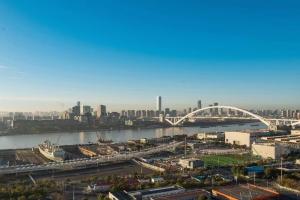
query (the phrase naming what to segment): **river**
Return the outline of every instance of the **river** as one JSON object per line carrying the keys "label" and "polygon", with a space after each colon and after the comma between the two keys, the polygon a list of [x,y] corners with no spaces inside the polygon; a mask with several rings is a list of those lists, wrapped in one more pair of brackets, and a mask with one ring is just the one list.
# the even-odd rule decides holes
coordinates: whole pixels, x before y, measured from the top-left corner
{"label": "river", "polygon": [[[241,125],[228,125],[224,126],[200,127],[175,127],[165,128],[145,129],[123,130],[102,131],[97,133],[104,139],[111,140],[115,142],[125,142],[131,139],[150,138],[166,136],[170,136],[178,134],[183,134],[192,135],[201,132],[229,131],[234,131],[262,129],[267,128],[264,124],[256,122],[258,123],[249,123]],[[48,138],[51,142],[58,143],[61,145],[84,144],[97,141],[97,135],[95,131],[91,131],[87,132],[75,132],[67,133],[69,132],[51,133],[32,134],[20,135],[10,135],[0,136],[0,149],[11,149],[28,148],[35,147],[39,144]]]}

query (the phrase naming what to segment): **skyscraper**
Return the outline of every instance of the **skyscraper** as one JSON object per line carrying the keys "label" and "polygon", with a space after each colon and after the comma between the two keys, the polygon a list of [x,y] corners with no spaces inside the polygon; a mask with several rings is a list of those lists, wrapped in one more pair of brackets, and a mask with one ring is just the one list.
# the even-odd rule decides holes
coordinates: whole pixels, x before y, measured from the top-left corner
{"label": "skyscraper", "polygon": [[198,100],[197,105],[197,109],[201,109],[202,108],[202,104],[201,100]]}
{"label": "skyscraper", "polygon": [[[219,114],[219,110],[220,109],[216,108],[214,110],[214,114],[213,112],[214,116],[215,116]],[[218,103],[216,102],[212,105],[214,106],[218,106]]]}
{"label": "skyscraper", "polygon": [[161,96],[157,96],[156,105],[156,110],[160,112],[162,111],[162,100]]}
{"label": "skyscraper", "polygon": [[97,108],[97,117],[99,118],[103,116],[106,116],[107,112],[106,114],[106,106],[104,105],[99,105]]}

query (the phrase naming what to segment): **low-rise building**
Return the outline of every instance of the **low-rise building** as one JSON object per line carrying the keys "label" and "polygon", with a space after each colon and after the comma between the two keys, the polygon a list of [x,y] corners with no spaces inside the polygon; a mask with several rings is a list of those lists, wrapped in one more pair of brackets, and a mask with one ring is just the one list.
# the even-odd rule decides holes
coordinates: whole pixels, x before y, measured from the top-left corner
{"label": "low-rise building", "polygon": [[202,146],[204,145],[198,142],[188,142],[187,144],[187,148],[188,147],[192,149],[196,149],[201,147]]}
{"label": "low-rise building", "polygon": [[280,194],[275,191],[271,190],[271,189],[258,186],[249,184],[239,184],[241,185],[237,185],[223,186],[212,190],[212,194],[216,199],[225,200],[242,200],[246,199],[257,200],[271,200],[280,199]]}
{"label": "low-rise building", "polygon": [[188,159],[180,159],[178,164],[184,168],[190,169],[201,168],[199,167],[204,167],[204,162],[201,160],[194,158],[190,158]]}
{"label": "low-rise building", "polygon": [[202,140],[208,139],[213,140],[219,140],[224,139],[224,132],[213,132],[209,133],[198,133],[197,135],[197,139]]}
{"label": "low-rise building", "polygon": [[261,139],[267,141],[269,141],[285,144],[292,146],[293,145],[299,146],[300,144],[300,134],[291,134],[289,135],[273,136],[266,137],[262,137]]}
{"label": "low-rise building", "polygon": [[172,139],[172,137],[168,136],[162,136],[164,137],[154,138],[144,138],[140,139],[140,143],[145,144],[153,144],[166,143],[171,141]]}
{"label": "low-rise building", "polygon": [[138,179],[138,182],[141,184],[150,183],[151,181],[151,179]]}
{"label": "low-rise building", "polygon": [[189,190],[182,192],[174,194],[166,195],[158,197],[154,197],[150,199],[155,200],[176,200],[197,200],[202,198],[200,197],[206,197],[206,199],[210,199],[210,193],[204,190],[200,189],[195,189],[197,190]]}
{"label": "low-rise building", "polygon": [[164,182],[164,178],[160,177],[152,177],[151,179],[151,183],[157,183]]}
{"label": "low-rise building", "polygon": [[177,186],[169,186],[167,187],[156,188],[150,189],[140,190],[136,191],[128,192],[129,196],[133,199],[138,200],[150,200],[155,198],[158,197],[169,195],[179,194],[180,193],[185,192],[185,189],[181,187]]}
{"label": "low-rise building", "polygon": [[132,200],[131,196],[126,192],[124,191],[119,191],[115,192],[109,192],[108,198],[111,200]]}
{"label": "low-rise building", "polygon": [[290,153],[290,149],[286,146],[276,143],[253,143],[252,146],[252,151],[253,155],[257,155],[260,156],[265,159],[269,158],[277,160],[278,159],[284,155],[286,155]]}
{"label": "low-rise building", "polygon": [[300,130],[291,130],[291,135],[300,135]]}
{"label": "low-rise building", "polygon": [[246,167],[245,170],[246,174],[250,177],[253,177],[259,175],[263,175],[264,173],[264,167],[262,166],[249,166],[251,167]]}
{"label": "low-rise building", "polygon": [[245,145],[247,147],[251,147],[252,143],[256,141],[257,139],[258,138],[269,134],[269,132],[263,131],[255,131],[257,132],[251,131],[242,131],[244,132],[238,131],[227,131],[229,132],[225,132],[225,143],[236,145],[240,145],[241,146]]}

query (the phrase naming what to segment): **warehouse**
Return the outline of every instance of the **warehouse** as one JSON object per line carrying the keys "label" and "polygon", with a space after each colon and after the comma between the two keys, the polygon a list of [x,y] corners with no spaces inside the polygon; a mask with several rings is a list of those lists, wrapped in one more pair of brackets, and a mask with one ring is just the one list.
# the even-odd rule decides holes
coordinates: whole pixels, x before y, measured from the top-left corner
{"label": "warehouse", "polygon": [[289,148],[286,146],[276,143],[253,143],[252,146],[252,151],[253,155],[257,155],[262,157],[262,158],[266,159],[270,158],[275,160],[279,159],[284,155],[288,155],[290,152],[290,148]]}
{"label": "warehouse", "polygon": [[280,194],[270,189],[249,184],[239,184],[241,185],[237,185],[225,186],[215,189],[212,190],[212,195],[216,198],[220,200],[247,200],[251,199],[252,200],[267,200],[280,199],[279,195]]}
{"label": "warehouse", "polygon": [[225,132],[225,143],[242,146],[251,147],[252,143],[256,141],[257,139],[257,138],[268,135],[271,133],[264,131],[255,131],[257,132],[249,131],[240,132],[232,131],[227,131],[229,132]]}

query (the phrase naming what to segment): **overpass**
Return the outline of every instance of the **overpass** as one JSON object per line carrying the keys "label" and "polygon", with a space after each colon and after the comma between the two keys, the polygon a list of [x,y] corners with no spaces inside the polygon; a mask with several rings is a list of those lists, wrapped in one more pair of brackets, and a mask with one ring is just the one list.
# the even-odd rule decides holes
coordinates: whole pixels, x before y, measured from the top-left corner
{"label": "overpass", "polygon": [[101,156],[97,157],[89,158],[78,159],[68,160],[61,162],[50,162],[43,164],[39,165],[31,164],[26,165],[4,166],[0,166],[0,174],[10,174],[27,173],[36,171],[57,170],[71,169],[82,168],[86,167],[87,165],[96,164],[96,165],[101,164],[131,160],[131,159],[148,155],[171,149],[182,144],[184,142],[170,142],[172,143],[165,144],[152,148],[146,149],[142,151],[137,151],[133,152],[114,155]]}
{"label": "overpass", "polygon": [[250,117],[242,117],[244,118],[238,117],[238,118],[233,116],[219,117],[217,118],[223,118],[223,119],[227,118],[248,119],[256,119],[263,123],[264,124],[271,130],[276,130],[278,125],[282,124],[285,125],[289,125],[293,127],[297,125],[300,125],[300,120],[296,119],[268,119],[243,109],[232,106],[225,106],[219,105],[217,106],[211,106],[199,109],[196,110],[184,116],[180,117],[164,117],[163,121],[164,120],[173,126],[177,126],[181,124],[188,119],[212,118],[210,117],[199,117],[195,116],[195,115],[204,111],[209,111],[217,109],[226,109],[234,111],[237,111],[249,116]]}

